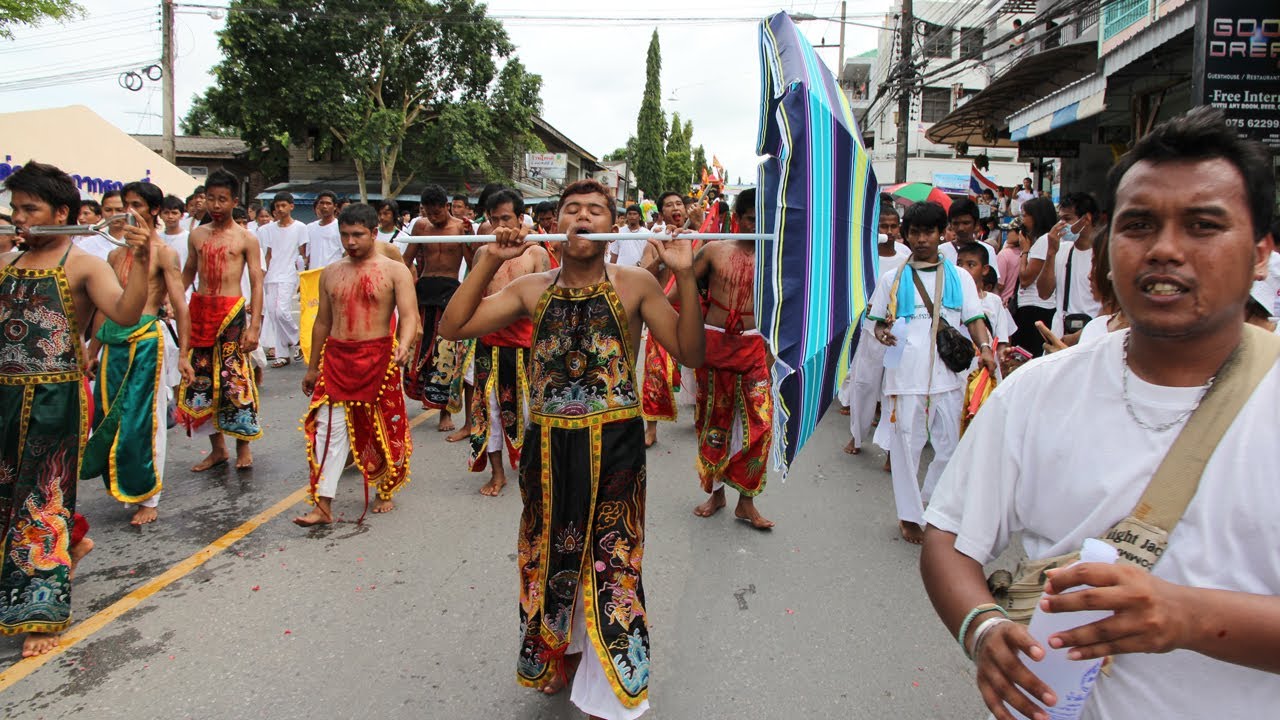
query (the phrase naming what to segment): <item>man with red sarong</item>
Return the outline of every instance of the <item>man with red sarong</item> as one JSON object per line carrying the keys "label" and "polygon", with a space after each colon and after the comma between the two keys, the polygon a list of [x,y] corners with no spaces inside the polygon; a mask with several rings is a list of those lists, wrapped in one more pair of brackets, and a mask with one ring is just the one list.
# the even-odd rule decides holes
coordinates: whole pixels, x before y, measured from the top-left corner
{"label": "man with red sarong", "polygon": [[[675,421],[677,417],[676,394],[680,387],[680,368],[669,352],[651,337],[646,337],[642,391],[642,414],[646,422],[645,446],[650,447],[657,441],[657,421]],[[666,228],[670,230],[684,227],[687,219],[684,199],[678,192],[665,192],[659,199],[658,203]],[[675,276],[662,262],[658,253],[651,246],[643,256],[639,266],[651,271],[669,296],[674,286]]]}
{"label": "man with red sarong", "polygon": [[0,635],[27,634],[22,651],[24,658],[48,653],[58,645],[58,634],[71,624],[71,575],[75,565],[92,547],[83,518],[75,513],[77,483],[91,412],[81,331],[98,311],[122,327],[138,323],[146,301],[151,263],[151,230],[128,224],[122,229],[134,261],[123,289],[108,264],[74,246],[69,235],[26,236],[27,227],[65,225],[81,203],[73,178],[52,165],[29,161],[5,180],[11,194],[12,220],[23,240],[21,250],[0,255],[0,414]]}
{"label": "man with red sarong", "polygon": [[320,276],[319,306],[312,337],[313,354],[301,388],[311,399],[304,422],[310,473],[310,501],[315,507],[293,521],[303,527],[333,522],[332,501],[349,451],[364,477],[367,509],[369,485],[376,488],[375,514],[393,510],[392,496],[407,482],[412,444],[402,387],[401,366],[409,360],[417,330],[413,276],[403,263],[390,259],[377,250],[378,212],[366,204],[351,204],[339,216],[339,232],[347,257],[325,267]]}
{"label": "man with red sarong", "polygon": [[[480,473],[489,465],[492,477],[479,491],[485,496],[498,496],[507,482],[501,453],[505,444],[512,468],[518,467],[528,416],[529,385],[527,376],[528,356],[532,333],[532,323],[527,319],[521,319],[504,328],[476,339],[474,353],[474,392],[472,402],[469,469]],[[498,292],[522,275],[550,270],[550,259],[545,249],[536,244],[527,248],[521,256],[505,261],[486,288],[488,296]],[[503,189],[488,195],[486,217],[494,228],[505,227],[515,230],[521,229],[522,198],[513,190]]]}
{"label": "man with red sarong", "polygon": [[[729,485],[740,494],[734,516],[758,529],[770,529],[775,524],[760,514],[753,499],[764,490],[767,474],[767,463],[772,437],[771,359],[754,318],[755,241],[722,241],[708,243],[696,254],[693,271],[699,285],[707,287],[706,346],[704,366],[695,370],[696,384],[695,427],[699,442],[697,468],[703,491],[711,496],[693,510],[696,515],[708,518],[726,505],[724,486]],[[751,188],[738,195],[734,211],[743,233],[755,232],[755,191]]]}
{"label": "man with red sarong", "polygon": [[[191,334],[189,360],[195,376],[193,381],[183,381],[178,392],[178,416],[189,432],[203,427],[208,432],[212,449],[208,456],[191,468],[193,472],[202,472],[226,463],[229,457],[223,434],[236,438],[238,471],[253,467],[249,442],[263,436],[258,416],[258,393],[249,356],[257,347],[263,316],[263,281],[262,256],[256,236],[233,221],[232,212],[238,201],[239,182],[224,170],[211,173],[206,181],[205,206],[213,222],[193,229],[189,238],[190,250],[183,275],[188,288],[199,275],[199,289],[190,298]],[[243,297],[241,281],[247,267],[251,297]]]}

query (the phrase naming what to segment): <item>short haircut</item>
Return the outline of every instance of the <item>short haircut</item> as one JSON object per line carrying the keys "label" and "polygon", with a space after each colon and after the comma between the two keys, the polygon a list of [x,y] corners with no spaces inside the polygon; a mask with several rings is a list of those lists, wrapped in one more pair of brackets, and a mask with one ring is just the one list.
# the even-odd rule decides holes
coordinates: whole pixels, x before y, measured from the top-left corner
{"label": "short haircut", "polygon": [[232,221],[246,220],[248,219],[248,215],[245,209],[238,206],[232,208]]}
{"label": "short haircut", "polygon": [[902,232],[905,237],[913,227],[936,230],[940,232],[945,231],[948,225],[947,213],[940,204],[931,201],[916,203],[908,207],[902,219]]}
{"label": "short haircut", "polygon": [[1103,205],[1108,212],[1114,209],[1118,188],[1125,174],[1139,162],[1146,161],[1155,164],[1172,161],[1224,159],[1236,168],[1242,177],[1255,239],[1260,239],[1268,233],[1274,213],[1275,181],[1271,156],[1260,143],[1242,138],[1235,129],[1228,125],[1221,110],[1201,105],[1184,114],[1157,125],[1150,133],[1136,141],[1132,149],[1123,156],[1108,174],[1107,191]]}
{"label": "short haircut", "polygon": [[337,196],[333,191],[327,190],[322,190],[316,194],[315,201],[317,203],[322,199],[328,197],[336,206],[337,200]]}
{"label": "short haircut", "polygon": [[197,195],[205,193],[206,189],[206,185],[197,185],[193,191],[193,195]]}
{"label": "short haircut", "polygon": [[690,195],[683,195],[682,198],[683,203],[686,207],[697,204],[698,200],[694,196]]}
{"label": "short haircut", "polygon": [[879,215],[892,214],[898,217],[902,216],[895,204],[892,196],[886,193],[880,193],[880,206]]}
{"label": "short haircut", "polygon": [[1033,224],[1030,235],[1032,242],[1039,237],[1048,233],[1057,222],[1057,213],[1051,199],[1040,196],[1029,200],[1022,205],[1022,213],[1032,216]]}
{"label": "short haircut", "polygon": [[455,194],[452,198],[452,202],[457,202],[461,201],[465,206],[470,207],[470,200],[467,194]]}
{"label": "short haircut", "polygon": [[536,205],[534,212],[534,218],[539,217],[543,214],[548,212],[555,215],[556,211],[556,204],[550,201],[544,200]]}
{"label": "short haircut", "polygon": [[6,188],[11,192],[22,192],[36,197],[49,205],[54,212],[63,207],[67,209],[66,224],[74,224],[81,204],[79,192],[73,179],[67,173],[52,165],[31,160],[5,179]]}
{"label": "short haircut", "polygon": [[377,212],[380,212],[384,209],[389,209],[393,217],[398,217],[399,213],[399,204],[395,199],[387,198],[379,201],[377,205]]}
{"label": "short haircut", "polygon": [[[79,208],[82,209],[86,207],[90,208],[95,215],[102,215],[101,205],[96,200],[88,199],[79,201]],[[181,208],[185,210],[185,206],[179,198],[179,203],[181,204]]]}
{"label": "short haircut", "polygon": [[954,201],[947,213],[948,220],[955,220],[966,215],[972,217],[975,223],[980,220],[979,212],[976,203],[970,199],[966,198],[961,198]]}
{"label": "short haircut", "polygon": [[957,258],[962,255],[972,255],[978,258],[983,265],[990,265],[990,254],[986,244],[979,242],[972,242],[957,247]]}
{"label": "short haircut", "polygon": [[120,198],[123,204],[123,196],[120,190],[109,190],[104,192],[102,196],[102,202],[104,203],[110,198],[115,197]]}
{"label": "short haircut", "polygon": [[643,213],[641,207],[635,204],[632,204],[626,208],[626,213],[635,212],[643,217]]}
{"label": "short haircut", "polygon": [[274,210],[277,204],[282,202],[286,202],[290,204],[295,204],[295,198],[291,193],[282,191],[275,194],[271,203],[271,208]]}
{"label": "short haircut", "polygon": [[504,188],[488,194],[485,209],[486,216],[490,216],[500,207],[506,204],[510,204],[515,215],[519,216],[523,214],[524,204],[523,197],[517,192],[510,188]]}
{"label": "short haircut", "polygon": [[1094,241],[1092,257],[1092,279],[1097,288],[1100,302],[1103,308],[1114,308],[1116,301],[1115,290],[1110,278],[1111,268],[1109,253],[1109,231],[1104,229]]}
{"label": "short haircut", "polygon": [[182,199],[174,195],[165,195],[161,204],[161,211],[176,210],[181,211],[185,210],[185,204]]}
{"label": "short haircut", "polygon": [[998,285],[998,275],[995,267],[994,267],[987,263],[987,268],[983,275],[983,281],[984,289],[989,288],[987,287],[993,288]]}
{"label": "short haircut", "polygon": [[161,211],[165,196],[163,192],[159,187],[152,183],[143,181],[134,181],[124,185],[121,190],[122,198],[129,193],[133,193],[139,196],[151,211]]}
{"label": "short haircut", "polygon": [[993,190],[989,188],[985,188],[981,191],[983,196],[989,196],[994,198],[995,194]]}
{"label": "short haircut", "polygon": [[449,204],[449,198],[444,188],[439,185],[432,184],[424,187],[420,199],[421,206],[425,208],[442,207]]}
{"label": "short haircut", "polygon": [[216,187],[222,187],[227,189],[233,198],[238,198],[240,189],[240,183],[232,174],[222,169],[218,169],[210,173],[205,184],[206,191]]}
{"label": "short haircut", "polygon": [[1090,193],[1082,192],[1068,193],[1059,205],[1063,208],[1068,208],[1073,210],[1077,216],[1082,217],[1086,215],[1091,216],[1093,222],[1096,224],[1100,215],[1100,210],[1098,202]]}
{"label": "short haircut", "polygon": [[[563,189],[557,205],[557,214],[559,213],[568,198],[575,195],[600,194],[608,200],[610,196],[608,189],[601,183],[593,179],[584,179],[572,183]],[[617,212],[616,206],[611,200],[606,203],[610,213],[611,220],[616,220]]]}
{"label": "short haircut", "polygon": [[680,193],[672,191],[668,191],[661,194],[658,199],[657,204],[659,210],[663,207],[666,199],[671,196],[674,196],[681,199],[683,204],[683,199]]}
{"label": "short haircut", "polygon": [[338,217],[338,225],[362,225],[371,230],[376,232],[379,226],[378,211],[370,205],[365,203],[350,203],[344,207]]}
{"label": "short haircut", "polygon": [[478,197],[478,203],[477,207],[482,208],[487,207],[488,196],[504,187],[503,185],[496,183],[491,183],[484,186],[481,191]]}
{"label": "short haircut", "polygon": [[756,188],[748,188],[739,193],[735,199],[733,214],[738,217],[743,217],[749,209],[754,210],[756,202]]}

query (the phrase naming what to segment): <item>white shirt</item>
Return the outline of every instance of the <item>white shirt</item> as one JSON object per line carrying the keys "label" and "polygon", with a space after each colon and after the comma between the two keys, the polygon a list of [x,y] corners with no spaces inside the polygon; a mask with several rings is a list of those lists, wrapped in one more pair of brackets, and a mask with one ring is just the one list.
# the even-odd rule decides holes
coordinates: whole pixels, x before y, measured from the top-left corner
{"label": "white shirt", "polygon": [[110,252],[115,249],[115,245],[98,235],[87,235],[74,237],[74,244],[83,251],[97,257],[105,262]]}
{"label": "white shirt", "polygon": [[[609,251],[610,255],[617,254],[616,265],[637,266],[644,254],[647,244],[647,240],[620,238],[610,242]],[[643,225],[638,226],[636,230],[632,230],[624,224],[618,231],[619,234],[636,234],[649,232]]]}
{"label": "white shirt", "polygon": [[[999,283],[1001,277],[997,261],[996,263],[997,251],[995,246],[984,240],[978,240],[974,242],[980,242],[987,248],[988,254],[987,262],[995,270],[997,283]],[[958,250],[954,243],[943,241],[939,247],[939,254],[955,263],[958,263]]]}
{"label": "white shirt", "polygon": [[1018,191],[1015,195],[1015,199],[1021,204],[1025,204],[1029,200],[1033,199],[1037,196],[1034,191],[1023,188]]}
{"label": "white shirt", "polygon": [[327,225],[323,225],[317,220],[307,225],[309,240],[309,260],[311,268],[319,268],[341,259],[344,251],[341,242],[338,223],[335,218]]}
{"label": "white shirt", "polygon": [[[1101,303],[1094,296],[1089,277],[1091,271],[1093,256],[1093,247],[1086,250],[1074,249],[1074,245],[1061,245],[1055,259],[1055,290],[1052,298],[1056,309],[1051,328],[1055,334],[1061,336],[1064,330],[1064,319],[1066,314],[1081,313],[1096,317],[1101,311]],[[1063,301],[1070,281],[1069,307],[1063,312]],[[1072,264],[1071,274],[1069,280],[1066,268],[1069,256]]]}
{"label": "white shirt", "polygon": [[1003,303],[999,293],[991,292],[980,292],[980,303],[985,317],[990,321],[993,337],[993,346],[1002,343],[1009,343],[1012,333],[1016,331],[1016,325],[1011,315]]}
{"label": "white shirt", "polygon": [[384,242],[393,243],[402,254],[408,248],[408,243],[400,239],[407,236],[400,228],[396,228],[390,231],[384,231],[379,229],[377,233],[377,241]]}
{"label": "white shirt", "polygon": [[172,235],[162,232],[160,233],[161,237],[179,256],[179,267],[184,268],[188,257],[189,247],[188,239],[189,237],[189,232],[180,230],[177,234]]}
{"label": "white shirt", "polygon": [[282,227],[278,221],[259,228],[258,234],[263,251],[271,251],[270,263],[265,272],[264,285],[275,283],[296,284],[298,274],[296,261],[299,256],[299,248],[307,243],[309,238],[306,224],[294,220],[288,227]]}
{"label": "white shirt", "polygon": [[[932,362],[932,382],[930,378],[930,350],[934,347],[930,336],[931,318],[917,289],[914,313],[907,319],[905,336],[897,332],[897,343],[906,343],[899,365],[894,368],[886,368],[884,378],[884,395],[937,394],[962,387],[960,375],[948,369],[939,357]],[[964,329],[964,323],[982,317],[983,313],[976,287],[971,276],[966,272],[957,270],[962,292],[962,306],[959,310],[943,307],[935,300],[935,307],[941,310],[943,318],[956,328]],[[874,292],[868,317],[874,320],[884,319],[892,325],[897,318],[887,318],[889,296],[897,270],[882,274]],[[920,279],[931,298],[936,290],[936,270],[919,272]],[[911,282],[904,272],[903,282]]]}
{"label": "white shirt", "polygon": [[1077,341],[1077,345],[1106,337],[1108,333],[1108,324],[1112,316],[1108,314],[1096,316],[1083,328]]}
{"label": "white shirt", "polygon": [[[998,555],[1017,532],[1030,558],[1039,559],[1078,550],[1086,537],[1097,537],[1130,513],[1181,428],[1158,433],[1142,429],[1127,413],[1121,382],[1122,345],[1128,331],[1119,332],[1030,362],[995,389],[958,445],[924,514],[927,523],[957,535],[956,549],[984,565]],[[1280,369],[1273,368],[1245,405],[1207,464],[1198,489],[1153,574],[1174,584],[1273,595],[1280,594],[1280,497],[1273,472],[1274,444],[1258,429],[1280,427]],[[1151,718],[1237,718],[1270,716],[1280,704],[1280,677],[1181,650],[1165,654],[1117,654],[1112,676],[1100,679],[1083,715],[1087,720],[1127,720],[1138,715]],[[1129,394],[1134,412],[1150,424],[1168,422],[1195,405],[1203,389],[1162,387],[1149,384],[1129,373]]]}
{"label": "white shirt", "polygon": [[[1047,299],[1041,298],[1034,278],[1028,287],[1019,287],[1017,292],[1018,308],[1031,307],[1050,309],[1055,309],[1053,296]],[[1046,260],[1048,240],[1047,234],[1039,237],[1033,244],[1028,254],[1028,264],[1033,260]]]}
{"label": "white shirt", "polygon": [[894,255],[891,257],[881,256],[877,247],[876,256],[879,264],[878,273],[878,277],[882,277],[891,272],[896,272],[911,256],[911,251],[906,245],[900,242],[894,242]]}

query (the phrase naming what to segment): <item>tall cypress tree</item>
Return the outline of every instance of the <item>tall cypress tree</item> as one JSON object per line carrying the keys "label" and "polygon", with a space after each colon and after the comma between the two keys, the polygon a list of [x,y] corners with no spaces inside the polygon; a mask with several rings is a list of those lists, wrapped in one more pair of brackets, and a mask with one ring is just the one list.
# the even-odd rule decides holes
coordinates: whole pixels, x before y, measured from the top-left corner
{"label": "tall cypress tree", "polygon": [[647,53],[646,66],[646,82],[637,121],[636,139],[634,149],[634,169],[637,185],[647,197],[655,199],[663,192],[664,150],[663,144],[666,136],[665,118],[661,106],[661,95],[660,78],[661,62],[658,32],[654,29]]}
{"label": "tall cypress tree", "polygon": [[693,150],[693,173],[700,183],[702,171],[707,169],[707,159],[704,147],[701,144]]}
{"label": "tall cypress tree", "polygon": [[690,138],[692,131],[691,121],[682,124],[678,113],[673,113],[664,161],[663,176],[664,188],[685,194],[689,193],[693,169],[692,156],[690,146]]}

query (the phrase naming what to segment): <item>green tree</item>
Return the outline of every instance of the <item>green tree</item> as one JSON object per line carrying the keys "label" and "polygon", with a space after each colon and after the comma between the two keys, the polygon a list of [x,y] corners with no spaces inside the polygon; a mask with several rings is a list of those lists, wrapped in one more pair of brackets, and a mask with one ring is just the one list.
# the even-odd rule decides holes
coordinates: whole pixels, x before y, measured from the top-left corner
{"label": "green tree", "polygon": [[83,8],[71,0],[0,0],[0,38],[11,38],[13,25],[23,25],[34,26],[45,20],[65,21],[83,14]]}
{"label": "green tree", "polygon": [[693,162],[692,166],[694,175],[700,183],[702,170],[707,169],[707,157],[703,145],[699,144],[693,151]]}
{"label": "green tree", "polygon": [[654,29],[648,49],[646,60],[646,80],[637,122],[633,160],[633,170],[638,188],[648,197],[655,198],[664,191],[664,142],[666,138],[665,117],[661,107],[661,85],[660,80],[661,62],[658,32]]}
{"label": "green tree", "polygon": [[690,147],[690,139],[692,132],[692,121],[681,124],[679,113],[673,113],[670,132],[668,138],[663,168],[663,187],[667,190],[671,190],[685,194],[689,193],[693,170],[692,153]]}
{"label": "green tree", "polygon": [[501,23],[485,16],[485,6],[467,0],[233,0],[219,41],[224,58],[214,69],[216,83],[188,117],[187,125],[235,127],[250,147],[280,159],[293,143],[309,145],[315,153],[334,150],[353,161],[362,199],[369,197],[368,175],[375,175],[382,196],[395,196],[422,173],[462,177],[471,171],[508,178],[512,169],[496,167],[494,158],[511,157],[514,148],[530,138],[532,118],[540,109],[541,79],[511,57],[514,49]]}

